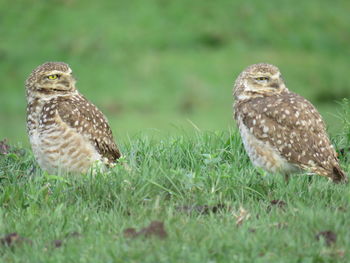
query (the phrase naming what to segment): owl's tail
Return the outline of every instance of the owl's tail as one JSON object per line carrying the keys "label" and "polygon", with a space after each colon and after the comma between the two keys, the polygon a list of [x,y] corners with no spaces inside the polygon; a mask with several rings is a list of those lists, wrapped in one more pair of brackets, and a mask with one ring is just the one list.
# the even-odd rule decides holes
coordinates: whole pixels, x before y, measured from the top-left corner
{"label": "owl's tail", "polygon": [[333,173],[331,177],[333,182],[336,183],[348,183],[348,178],[344,172],[342,171],[340,167],[336,166],[334,166],[333,169]]}

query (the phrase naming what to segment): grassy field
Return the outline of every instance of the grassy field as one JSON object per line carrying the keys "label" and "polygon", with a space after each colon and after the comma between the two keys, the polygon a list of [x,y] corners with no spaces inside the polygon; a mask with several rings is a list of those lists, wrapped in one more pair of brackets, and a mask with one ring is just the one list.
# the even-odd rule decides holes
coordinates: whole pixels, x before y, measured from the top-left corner
{"label": "grassy field", "polygon": [[[129,170],[120,165],[105,174],[74,176],[58,176],[45,174],[35,164],[32,154],[26,150],[13,148],[8,154],[0,157],[1,177],[0,212],[0,234],[17,233],[18,236],[2,237],[0,246],[1,262],[349,262],[350,239],[348,225],[350,213],[349,200],[350,196],[349,185],[336,185],[321,177],[301,175],[292,177],[288,185],[280,175],[260,175],[251,165],[243,149],[237,131],[229,133],[197,133],[195,137],[186,135],[171,137],[165,140],[135,137],[120,146],[125,154],[123,162],[128,164]],[[349,172],[349,166],[342,156],[342,166]]]}
{"label": "grassy field", "polygon": [[[11,148],[6,154],[0,154],[0,262],[245,262],[350,262],[349,207],[350,194],[349,185],[335,185],[320,177],[294,176],[287,185],[282,176],[261,174],[253,168],[243,148],[232,118],[232,86],[237,75],[251,63],[266,62],[279,66],[289,89],[302,95],[314,103],[324,117],[337,150],[346,154],[340,156],[343,168],[349,173],[350,121],[349,102],[339,103],[350,96],[349,82],[350,54],[350,1],[313,0],[298,2],[280,0],[262,1],[227,0],[209,1],[162,0],[108,1],[78,0],[0,0],[0,141],[7,137]],[[123,160],[131,169],[118,166],[106,174],[74,176],[45,175],[35,163],[25,131],[25,102],[24,81],[34,68],[46,61],[63,61],[70,64],[78,81],[78,89],[102,110],[109,119],[118,144],[125,156]]]}

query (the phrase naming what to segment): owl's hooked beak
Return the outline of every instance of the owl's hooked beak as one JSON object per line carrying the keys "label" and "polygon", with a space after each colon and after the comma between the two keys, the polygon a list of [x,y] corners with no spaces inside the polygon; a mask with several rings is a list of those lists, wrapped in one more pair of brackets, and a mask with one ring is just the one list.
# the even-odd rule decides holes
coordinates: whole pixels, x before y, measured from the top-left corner
{"label": "owl's hooked beak", "polygon": [[73,90],[76,82],[76,79],[72,76],[74,75],[68,74],[63,74],[59,80],[58,79],[56,86],[55,84],[55,89],[58,90],[64,91]]}
{"label": "owl's hooked beak", "polygon": [[264,87],[261,88],[261,93],[279,93],[286,89],[284,83],[277,79],[273,80],[272,80],[269,84]]}
{"label": "owl's hooked beak", "polygon": [[270,83],[269,87],[274,89],[278,89],[280,86],[280,81],[279,83],[278,79],[276,79]]}

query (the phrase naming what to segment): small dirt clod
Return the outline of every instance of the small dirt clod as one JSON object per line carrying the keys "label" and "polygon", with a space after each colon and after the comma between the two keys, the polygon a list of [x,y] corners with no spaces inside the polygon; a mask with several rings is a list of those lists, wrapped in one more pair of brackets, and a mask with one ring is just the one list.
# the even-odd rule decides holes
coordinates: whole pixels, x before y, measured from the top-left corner
{"label": "small dirt clod", "polygon": [[267,208],[267,212],[270,212],[272,209],[272,207],[280,208],[280,209],[284,210],[287,205],[287,203],[286,202],[282,200],[276,200],[278,199],[270,201],[270,205]]}
{"label": "small dirt clod", "polygon": [[10,147],[7,142],[7,139],[3,139],[5,140],[0,141],[0,154],[1,154],[5,155],[9,153]]}
{"label": "small dirt clod", "polygon": [[61,240],[54,240],[53,242],[53,246],[57,248],[61,247],[63,245],[63,241]]}
{"label": "small dirt clod", "polygon": [[137,230],[134,228],[128,228],[124,230],[124,236],[130,238],[135,238],[139,236],[143,236],[147,238],[153,236],[157,237],[161,239],[165,239],[167,237],[167,233],[164,228],[164,223],[160,221],[152,221],[149,226],[143,228],[139,231],[135,231]]}
{"label": "small dirt clod", "polygon": [[0,243],[1,245],[10,247],[16,245],[21,244],[24,242],[31,244],[32,242],[32,241],[26,238],[22,237],[15,232],[6,235],[0,239]]}
{"label": "small dirt clod", "polygon": [[205,215],[212,213],[218,213],[226,209],[226,205],[222,204],[219,203],[219,204],[213,206],[205,205],[188,205],[180,206],[176,207],[177,210],[183,212],[190,214],[192,213],[196,213],[200,214]]}
{"label": "small dirt clod", "polygon": [[337,234],[332,231],[328,230],[326,231],[322,231],[317,234],[316,235],[316,239],[319,240],[323,239],[324,240],[326,245],[329,246],[330,246],[335,243],[337,239]]}

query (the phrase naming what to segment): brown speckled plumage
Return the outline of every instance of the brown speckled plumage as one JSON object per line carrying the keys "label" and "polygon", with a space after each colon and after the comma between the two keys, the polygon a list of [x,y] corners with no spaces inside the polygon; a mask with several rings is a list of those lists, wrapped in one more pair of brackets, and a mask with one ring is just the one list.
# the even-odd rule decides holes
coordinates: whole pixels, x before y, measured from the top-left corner
{"label": "brown speckled plumage", "polygon": [[[40,66],[33,71],[26,81],[27,101],[27,128],[29,137],[35,157],[42,169],[46,170],[53,173],[60,172],[86,172],[96,161],[100,161],[106,164],[112,164],[120,157],[120,153],[114,141],[112,133],[105,116],[91,103],[82,96],[75,88],[75,81],[71,70],[67,64],[60,62],[49,62]],[[53,76],[54,80],[48,77]]]}
{"label": "brown speckled plumage", "polygon": [[302,97],[289,91],[286,87],[278,68],[272,65],[262,63],[250,66],[240,74],[235,83],[234,92],[235,102],[234,106],[235,118],[240,131],[245,148],[253,164],[268,171],[281,173],[287,175],[304,170],[331,178],[334,182],[346,181],[347,179],[339,164],[336,153],[327,135],[325,125],[320,115],[311,103]]}

